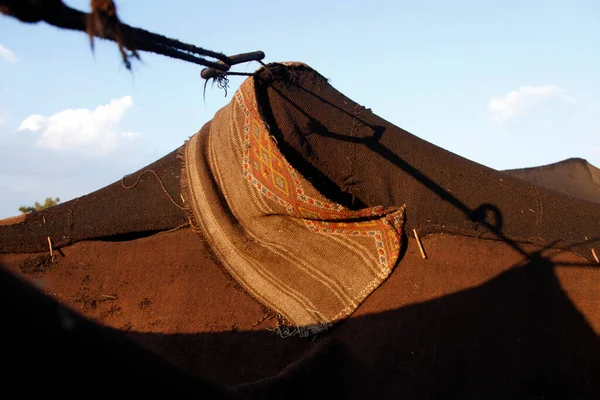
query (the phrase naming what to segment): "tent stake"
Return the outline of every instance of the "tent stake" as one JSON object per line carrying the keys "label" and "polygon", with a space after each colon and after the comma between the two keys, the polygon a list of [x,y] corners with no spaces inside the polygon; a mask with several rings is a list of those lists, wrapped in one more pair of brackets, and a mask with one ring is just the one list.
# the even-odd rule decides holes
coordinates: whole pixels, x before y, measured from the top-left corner
{"label": "tent stake", "polygon": [[47,236],[48,245],[49,247],[50,257],[53,257],[53,253],[52,244],[51,240],[49,236]]}
{"label": "tent stake", "polygon": [[423,259],[426,259],[427,257],[425,253],[420,239],[416,231],[416,229],[413,229],[413,232],[418,245],[420,251]]}

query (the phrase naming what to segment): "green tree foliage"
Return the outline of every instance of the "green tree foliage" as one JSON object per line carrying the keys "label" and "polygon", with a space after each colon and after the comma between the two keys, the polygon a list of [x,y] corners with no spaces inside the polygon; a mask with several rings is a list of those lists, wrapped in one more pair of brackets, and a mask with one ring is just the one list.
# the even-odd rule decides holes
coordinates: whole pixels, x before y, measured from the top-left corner
{"label": "green tree foliage", "polygon": [[27,213],[35,211],[39,211],[51,207],[55,206],[59,204],[60,200],[58,197],[53,199],[52,197],[47,197],[49,198],[46,198],[43,204],[41,204],[37,202],[35,202],[34,206],[23,206],[19,207],[19,211],[23,213]]}

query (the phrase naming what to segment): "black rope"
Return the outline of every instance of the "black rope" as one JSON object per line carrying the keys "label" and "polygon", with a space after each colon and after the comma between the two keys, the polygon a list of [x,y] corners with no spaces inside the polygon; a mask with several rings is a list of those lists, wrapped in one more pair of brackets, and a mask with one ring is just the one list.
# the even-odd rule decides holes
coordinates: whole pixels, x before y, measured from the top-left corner
{"label": "black rope", "polygon": [[209,50],[190,44],[185,43],[178,40],[174,39],[139,28],[133,28],[126,25],[123,25],[132,30],[131,34],[132,34],[135,40],[149,40],[176,49],[191,53],[215,58],[229,65],[231,64],[230,58],[221,53]]}
{"label": "black rope", "polygon": [[244,76],[248,77],[257,75],[254,73],[238,72],[230,71],[226,71],[222,73],[225,75],[236,76]]}
{"label": "black rope", "polygon": [[153,42],[147,42],[141,41],[142,46],[138,47],[139,50],[155,53],[161,55],[180,60],[185,61],[199,65],[215,68],[221,70],[223,69],[223,65],[216,62],[210,61],[192,54],[186,53],[180,50],[159,43]]}
{"label": "black rope", "polygon": [[[95,37],[114,41],[119,44],[124,63],[128,69],[132,68],[128,58],[137,57],[137,51],[147,51],[196,64],[221,70],[228,70],[232,63],[229,57],[221,53],[209,50],[139,28],[134,27],[121,23],[117,17],[116,12],[112,14],[105,13],[106,7],[93,9],[92,13],[85,13],[65,5],[61,0],[0,0],[0,12],[18,19],[23,22],[32,23],[43,21],[56,27],[87,32],[92,40]],[[110,5],[116,10],[112,0],[96,1],[100,4]],[[221,62],[219,63],[208,60],[199,56],[213,57]]]}
{"label": "black rope", "polygon": [[124,32],[131,37],[133,44],[137,49],[150,52],[193,63],[222,70],[224,65],[199,57],[197,55],[212,57],[221,61],[227,65],[231,65],[231,60],[223,54],[208,50],[189,44],[184,43],[177,40],[168,38],[162,35],[156,34],[139,28],[135,28],[124,25]]}

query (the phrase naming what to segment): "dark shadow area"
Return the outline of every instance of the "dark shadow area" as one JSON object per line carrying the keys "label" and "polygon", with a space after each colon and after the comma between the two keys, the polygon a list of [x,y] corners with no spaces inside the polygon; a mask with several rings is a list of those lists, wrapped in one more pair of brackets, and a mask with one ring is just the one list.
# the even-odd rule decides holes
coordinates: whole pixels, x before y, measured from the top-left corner
{"label": "dark shadow area", "polygon": [[129,339],[121,332],[99,326],[44,295],[32,286],[20,280],[0,266],[0,313],[1,319],[0,340],[0,350],[2,366],[2,388],[8,393],[23,395],[58,396],[84,395],[91,392],[96,396],[110,398],[116,395],[153,396],[160,394],[173,398],[180,396],[198,396],[219,399],[235,399],[243,398],[233,391],[206,380],[185,374],[156,355],[145,350]]}
{"label": "dark shadow area", "polygon": [[150,230],[148,231],[130,232],[126,233],[118,234],[110,236],[102,236],[94,238],[89,240],[99,241],[114,242],[123,242],[135,240],[145,238],[156,234],[164,230]]}
{"label": "dark shadow area", "polygon": [[[574,398],[596,399],[600,393],[600,339],[563,291],[550,262],[533,254],[532,260],[521,266],[517,266],[478,287],[387,312],[348,319],[327,334],[307,339],[298,338],[282,339],[269,332],[238,332],[189,335],[165,335],[130,333],[136,340],[154,349],[168,345],[168,353],[174,355],[173,361],[212,379],[229,384],[258,380],[266,372],[273,374],[295,360],[301,359],[303,353],[324,339],[335,339],[343,344],[343,363],[333,359],[326,369],[332,391],[344,398],[405,398],[416,399],[439,398],[525,398],[529,399]],[[286,391],[274,391],[268,386],[251,384],[244,387],[254,393],[269,393],[276,398]],[[228,361],[221,364],[213,364],[216,356]],[[302,385],[312,385],[312,380],[303,380]],[[340,376],[342,380],[337,382],[333,379]],[[198,358],[189,358],[194,353]]]}
{"label": "dark shadow area", "polygon": [[[0,333],[0,351],[3,370],[2,379],[2,390],[23,395],[63,396],[82,395],[93,392],[95,396],[111,398],[116,395],[147,396],[151,398],[160,395],[170,398],[255,399],[266,397],[251,388],[241,390],[216,383],[201,372],[192,374],[184,372],[162,356],[146,349],[130,337],[144,343],[160,341],[191,360],[201,358],[210,365],[207,370],[255,370],[262,365],[262,357],[254,366],[250,358],[245,368],[235,364],[236,360],[225,357],[233,348],[225,347],[216,352],[210,352],[211,348],[198,349],[199,344],[206,343],[210,335],[173,336],[155,335],[146,338],[101,326],[60,304],[0,267],[0,314],[3,318]],[[345,356],[340,342],[334,339],[324,339],[314,343],[297,363],[289,363],[280,373],[254,384],[263,389],[267,388],[272,393],[286,393],[289,399],[318,398],[324,393],[335,394],[327,389],[332,374],[328,367],[342,364]],[[258,337],[268,341],[277,340],[272,334],[262,332]],[[247,355],[255,351],[248,341],[245,351]],[[342,380],[339,375],[334,381],[338,383]]]}
{"label": "dark shadow area", "polygon": [[[389,311],[348,319],[329,332],[312,338],[280,338],[270,331],[205,333],[190,335],[174,335],[131,332],[125,333],[101,327],[80,317],[0,269],[0,307],[2,317],[2,359],[5,366],[4,381],[25,390],[46,394],[53,389],[64,393],[80,387],[95,388],[98,393],[123,393],[150,394],[168,390],[170,395],[192,394],[210,398],[233,398],[241,393],[250,398],[297,398],[333,396],[340,398],[519,398],[536,399],[567,398],[598,399],[600,394],[600,340],[561,288],[551,262],[534,254],[526,264],[515,267],[478,287]],[[37,385],[23,385],[33,380]]]}

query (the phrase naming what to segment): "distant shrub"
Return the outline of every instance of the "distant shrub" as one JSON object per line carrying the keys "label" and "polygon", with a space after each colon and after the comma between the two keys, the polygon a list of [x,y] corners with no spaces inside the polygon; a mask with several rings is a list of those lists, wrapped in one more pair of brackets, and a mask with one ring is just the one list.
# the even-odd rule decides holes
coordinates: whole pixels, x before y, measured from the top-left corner
{"label": "distant shrub", "polygon": [[19,211],[23,213],[27,213],[35,211],[39,211],[45,209],[55,206],[59,204],[60,200],[58,197],[53,199],[52,197],[47,197],[42,205],[38,202],[34,202],[36,203],[32,206],[23,206],[19,207]]}

